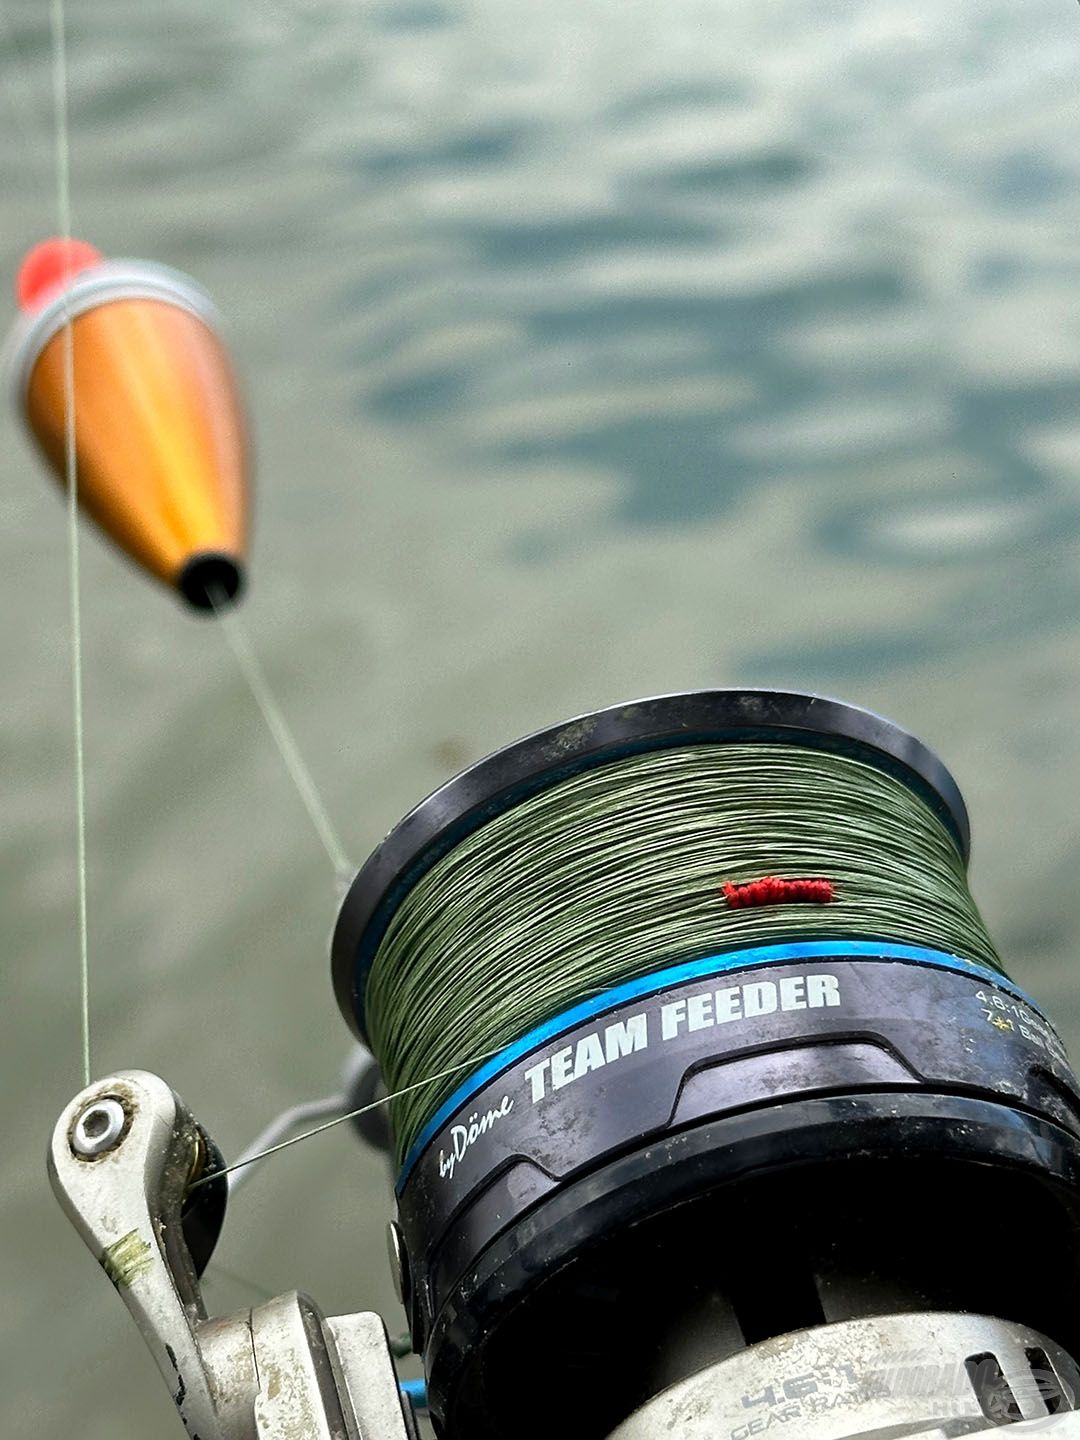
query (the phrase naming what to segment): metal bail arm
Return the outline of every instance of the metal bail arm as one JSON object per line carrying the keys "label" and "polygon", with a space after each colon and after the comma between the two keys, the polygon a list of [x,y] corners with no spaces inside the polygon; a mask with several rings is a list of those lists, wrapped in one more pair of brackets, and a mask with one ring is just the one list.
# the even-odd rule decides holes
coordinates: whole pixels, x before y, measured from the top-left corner
{"label": "metal bail arm", "polygon": [[292,1292],[232,1317],[208,1318],[185,1228],[184,1203],[190,1182],[205,1153],[206,1136],[164,1081],[147,1072],[127,1071],[96,1083],[72,1100],[55,1127],[49,1154],[50,1178],[59,1201],[126,1304],[153,1355],[190,1437],[200,1440],[416,1440],[415,1420],[401,1393],[382,1318],[372,1312],[328,1319],[308,1297]]}

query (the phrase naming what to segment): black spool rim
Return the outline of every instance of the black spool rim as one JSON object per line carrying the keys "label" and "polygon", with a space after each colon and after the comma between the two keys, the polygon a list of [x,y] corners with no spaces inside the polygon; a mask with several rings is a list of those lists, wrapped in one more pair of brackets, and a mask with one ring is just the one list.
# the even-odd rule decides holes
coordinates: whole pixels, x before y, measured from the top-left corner
{"label": "black spool rim", "polygon": [[531,734],[496,751],[450,779],[410,811],[386,836],[355,876],[339,912],[331,947],[333,985],[341,1013],[354,1034],[366,1041],[363,998],[367,975],[379,943],[403,898],[422,875],[463,838],[524,799],[586,769],[653,750],[703,743],[759,741],[803,745],[859,758],[900,779],[921,797],[950,829],[966,865],[970,852],[970,826],[966,807],[953,775],[927,746],[893,722],[866,709],[832,698],[797,692],[728,689],[684,692],[648,698],[601,709]]}

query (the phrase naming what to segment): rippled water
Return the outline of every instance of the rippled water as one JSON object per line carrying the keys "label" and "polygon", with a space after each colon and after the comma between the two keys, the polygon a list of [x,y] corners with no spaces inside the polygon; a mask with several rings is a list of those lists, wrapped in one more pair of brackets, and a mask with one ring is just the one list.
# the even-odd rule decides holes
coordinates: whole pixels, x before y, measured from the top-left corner
{"label": "rippled water", "polygon": [[[974,811],[974,886],[1015,976],[1044,1001],[1080,1053],[1074,938],[1080,918],[1080,733],[1080,135],[1076,103],[1080,18],[1070,0],[816,0],[672,0],[420,0],[69,5],[74,202],[78,229],[109,252],[161,259],[197,274],[226,311],[250,391],[261,456],[254,583],[244,618],[356,860],[419,795],[497,743],[602,702],[691,685],[786,684],[836,693],[891,714],[934,744],[955,771]],[[279,1107],[333,1087],[347,1037],[331,999],[325,951],[335,901],[326,864],[214,627],[191,620],[88,535],[84,555],[95,1071],[139,1064],[164,1073],[232,1153]],[[78,1084],[65,561],[61,507],[5,414],[2,524],[5,822],[2,828],[7,1159],[2,1171],[4,1435],[136,1436],[168,1431],[170,1405],[126,1318],[52,1203],[40,1160],[53,1119]],[[381,1246],[388,1185],[379,1164],[337,1132],[279,1158],[239,1196],[219,1253],[223,1266],[273,1292],[299,1284],[332,1309],[380,1306],[397,1323]],[[47,9],[42,0],[0,0],[0,258],[10,274],[27,242],[54,228]],[[252,1292],[219,1274],[213,1301],[235,1307]]]}

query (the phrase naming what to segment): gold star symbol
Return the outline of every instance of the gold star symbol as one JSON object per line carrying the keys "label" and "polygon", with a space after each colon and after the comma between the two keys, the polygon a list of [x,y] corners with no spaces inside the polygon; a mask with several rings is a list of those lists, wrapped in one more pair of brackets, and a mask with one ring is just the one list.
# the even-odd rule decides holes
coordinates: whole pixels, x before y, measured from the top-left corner
{"label": "gold star symbol", "polygon": [[1012,1021],[996,1016],[989,1022],[1001,1031],[1013,1030]]}

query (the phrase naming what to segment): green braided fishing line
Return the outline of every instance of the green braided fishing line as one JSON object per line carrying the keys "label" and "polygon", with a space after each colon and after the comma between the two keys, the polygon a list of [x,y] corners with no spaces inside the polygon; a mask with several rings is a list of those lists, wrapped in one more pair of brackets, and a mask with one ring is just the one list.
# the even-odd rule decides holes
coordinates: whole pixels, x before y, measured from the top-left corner
{"label": "green braided fishing line", "polygon": [[[432,866],[403,899],[374,957],[365,991],[366,1027],[391,1093],[495,1051],[594,993],[669,964],[739,947],[802,939],[883,939],[941,949],[1005,973],[967,886],[964,862],[953,834],[923,799],[900,780],[856,759],[790,744],[700,744],[632,756],[567,778],[485,823]],[[788,903],[732,908],[720,888],[770,876],[827,878],[835,895],[827,905]],[[399,1160],[443,1099],[465,1078],[462,1073],[414,1090],[393,1103],[392,1118]]]}

